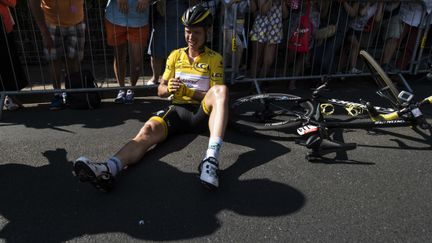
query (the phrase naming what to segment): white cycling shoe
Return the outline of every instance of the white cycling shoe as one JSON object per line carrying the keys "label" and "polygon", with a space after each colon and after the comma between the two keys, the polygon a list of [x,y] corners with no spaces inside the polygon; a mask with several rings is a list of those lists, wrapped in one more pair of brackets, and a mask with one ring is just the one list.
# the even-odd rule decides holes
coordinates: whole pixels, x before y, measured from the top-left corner
{"label": "white cycling shoe", "polygon": [[218,163],[217,159],[213,157],[211,157],[204,159],[200,164],[199,168],[200,176],[200,180],[203,186],[208,189],[211,190],[217,189],[219,186],[219,172]]}
{"label": "white cycling shoe", "polygon": [[73,163],[73,174],[82,182],[89,182],[98,189],[104,192],[109,192],[114,186],[114,177],[110,172],[107,163],[101,163],[93,162],[85,157],[80,157],[75,161]]}

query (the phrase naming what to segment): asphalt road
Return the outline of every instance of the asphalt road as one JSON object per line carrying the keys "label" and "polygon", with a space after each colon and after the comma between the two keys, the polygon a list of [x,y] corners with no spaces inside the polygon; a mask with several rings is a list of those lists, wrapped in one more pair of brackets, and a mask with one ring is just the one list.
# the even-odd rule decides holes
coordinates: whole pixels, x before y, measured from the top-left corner
{"label": "asphalt road", "polygon": [[[222,172],[220,189],[214,193],[204,190],[198,182],[197,166],[207,146],[208,135],[188,134],[177,136],[155,148],[136,166],[129,168],[118,177],[115,190],[108,194],[101,193],[89,185],[78,182],[71,174],[71,162],[82,154],[96,160],[102,160],[110,156],[134,135],[152,113],[167,105],[166,101],[150,98],[138,98],[134,105],[116,105],[107,100],[100,109],[91,111],[65,110],[54,112],[48,111],[48,104],[29,105],[23,110],[15,112],[4,112],[0,127],[0,242],[138,242],[142,241],[227,242],[432,242],[432,143],[409,128],[383,129],[373,134],[360,130],[348,130],[339,134],[345,141],[358,143],[357,150],[327,155],[329,159],[312,163],[305,160],[306,148],[294,144],[295,136],[279,131],[251,135],[229,129],[222,148],[221,161]],[[372,95],[369,82],[333,87],[335,95],[352,98]],[[416,80],[413,84],[419,98],[432,90],[430,81]],[[427,111],[428,118],[432,115],[430,107]]]}

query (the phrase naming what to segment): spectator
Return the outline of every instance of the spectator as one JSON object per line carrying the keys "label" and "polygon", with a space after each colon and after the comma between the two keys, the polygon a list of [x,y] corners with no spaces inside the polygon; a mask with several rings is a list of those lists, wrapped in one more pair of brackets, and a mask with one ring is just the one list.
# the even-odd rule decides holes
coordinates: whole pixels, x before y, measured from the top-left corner
{"label": "spectator", "polygon": [[153,74],[151,79],[146,83],[150,85],[157,84],[162,73],[164,61],[171,51],[186,45],[183,35],[183,27],[179,21],[181,15],[189,6],[189,0],[159,0],[156,4],[156,13],[153,20],[153,27],[149,49],[149,53],[151,56],[151,65]]}
{"label": "spectator", "polygon": [[[397,48],[401,46],[403,41],[405,40],[405,46],[401,48],[404,52],[402,54],[396,57],[396,66],[398,69],[405,70],[410,62],[413,55],[416,41],[419,29],[423,27],[420,22],[424,13],[422,5],[420,3],[408,2],[402,2],[400,7],[399,14],[400,21],[401,25],[401,33],[399,38],[389,38],[386,43],[386,46],[384,50],[385,54],[382,61],[382,65],[387,71],[393,68],[389,64]],[[429,15],[432,10],[432,1],[425,1],[427,9],[426,10]]]}
{"label": "spectator", "polygon": [[[249,0],[223,0],[224,12],[224,22],[225,54],[226,59],[223,61],[227,64],[231,64],[233,67],[233,71],[238,77],[239,73],[239,68],[241,61],[244,49],[247,48],[247,40],[245,32],[245,16],[249,10]],[[232,48],[235,47],[235,59],[233,64],[232,62]],[[236,42],[233,45],[233,40]]]}
{"label": "spectator", "polygon": [[[371,1],[367,1],[366,3],[360,3],[362,4],[355,3],[353,8],[358,8],[358,13],[356,17],[350,22],[348,30],[346,36],[347,47],[344,48],[345,54],[348,60],[348,64],[349,72],[354,74],[362,72],[356,67],[359,52],[361,39],[363,35],[363,32],[369,21],[373,17],[372,22],[380,22],[382,17],[382,13],[383,3],[379,2],[371,3]],[[343,59],[341,63],[342,64],[346,63],[346,60]]]}
{"label": "spectator", "polygon": [[[252,55],[250,68],[251,76],[254,77],[266,77],[270,68],[273,63],[275,58],[277,45],[281,43],[283,38],[283,17],[286,17],[288,10],[287,5],[288,5],[286,0],[254,0],[256,5],[256,18],[250,32],[250,36],[252,44]],[[255,5],[254,7],[251,9],[255,9]]]}
{"label": "spectator", "polygon": [[[307,57],[314,44],[314,39],[315,29],[317,29],[319,25],[320,19],[320,15],[318,3],[314,1],[306,0],[301,1],[299,0],[289,0],[288,5],[290,9],[289,11],[288,24],[289,24],[288,31],[288,44],[290,39],[296,31],[307,29],[309,32],[309,37],[307,47],[307,51],[302,52],[297,49],[292,50],[288,50],[287,55],[288,62],[293,64],[293,76],[297,76],[303,74],[306,61]],[[310,26],[300,26],[306,23],[301,23],[301,17],[307,15],[309,20]],[[296,80],[290,80],[289,85],[289,90],[296,90]],[[290,46],[287,48],[290,49]]]}
{"label": "spectator", "polygon": [[321,11],[321,22],[324,25],[319,27],[322,28],[336,26],[334,35],[326,39],[322,45],[316,47],[313,52],[312,73],[316,75],[329,74],[336,71],[338,60],[338,54],[343,45],[348,24],[348,18],[356,16],[358,9],[353,8],[346,0],[336,0],[338,1],[323,0],[323,7]]}
{"label": "spectator", "polygon": [[205,8],[209,10],[215,18],[213,18],[214,23],[213,24],[212,28],[209,32],[207,39],[208,42],[210,42],[210,48],[214,49],[216,45],[214,45],[218,43],[218,39],[216,39],[220,36],[213,34],[216,33],[214,32],[219,30],[218,28],[222,23],[217,16],[219,12],[220,8],[220,0],[195,0],[194,3],[199,3]]}
{"label": "spectator", "polygon": [[202,132],[208,126],[210,133],[209,145],[204,158],[199,166],[200,176],[200,182],[207,188],[215,188],[219,187],[218,168],[218,157],[228,118],[228,92],[226,87],[223,83],[223,74],[222,57],[205,46],[207,33],[212,24],[212,17],[210,12],[201,6],[197,5],[186,10],[181,20],[184,26],[185,36],[187,47],[178,49],[172,52],[168,58],[166,68],[158,88],[158,95],[162,97],[173,96],[172,105],[163,110],[158,112],[146,122],[135,138],[122,147],[118,153],[103,163],[95,163],[84,157],[80,157],[75,161],[73,166],[75,174],[82,181],[88,181],[105,192],[111,189],[114,177],[126,166],[139,162],[143,157],[148,149],[177,133],[194,132],[192,133]]}
{"label": "spectator", "polygon": [[[131,87],[135,86],[142,71],[143,55],[143,51],[147,44],[149,33],[149,0],[108,0],[106,8],[105,24],[107,35],[107,41],[109,45],[114,47],[114,72],[120,87],[125,88],[126,64],[126,59],[129,48],[130,66],[130,77]],[[119,103],[132,104],[134,100],[134,91],[129,89],[126,92],[122,89],[120,89],[114,103]]]}
{"label": "spectator", "polygon": [[400,37],[402,32],[399,14],[400,8],[400,0],[395,2],[384,3],[383,14],[383,18],[380,31],[380,36],[383,38],[384,44],[381,60],[382,66],[385,71],[389,71],[392,69],[389,63],[390,63],[393,53],[390,51],[397,48],[398,40]]}
{"label": "spectator", "polygon": [[[84,0],[57,1],[49,0],[30,0],[30,6],[41,34],[43,43],[45,56],[49,62],[49,67],[51,74],[54,89],[61,89],[62,71],[62,64],[68,75],[79,71],[80,62],[83,58],[84,51],[85,37],[84,9],[83,8]],[[62,97],[60,92],[54,94],[54,99],[51,101],[50,110],[57,110],[62,108]]]}
{"label": "spectator", "polygon": [[[209,9],[213,16],[216,16],[218,9],[219,8],[220,0],[201,0],[201,5],[207,9]],[[212,19],[215,21],[216,18]],[[199,0],[194,0],[197,1],[199,2]],[[224,1],[226,0],[222,0]]]}
{"label": "spectator", "polygon": [[[28,83],[20,62],[13,34],[13,29],[14,21],[10,13],[9,7],[15,7],[16,3],[16,0],[0,0],[0,56],[2,59],[2,66],[0,69],[0,91],[15,91],[20,90],[25,87]],[[5,97],[4,105],[7,110],[17,110],[21,105],[14,96],[9,95]]]}

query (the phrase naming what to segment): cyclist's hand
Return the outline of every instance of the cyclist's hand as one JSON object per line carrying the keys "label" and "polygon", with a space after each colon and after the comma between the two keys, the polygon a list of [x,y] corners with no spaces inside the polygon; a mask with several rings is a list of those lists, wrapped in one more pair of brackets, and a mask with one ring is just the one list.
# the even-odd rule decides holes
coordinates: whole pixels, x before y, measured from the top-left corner
{"label": "cyclist's hand", "polygon": [[186,86],[186,84],[182,83],[179,88],[175,94],[175,96],[177,96],[181,97],[186,96],[192,98],[193,98],[195,91],[196,90],[191,89]]}
{"label": "cyclist's hand", "polygon": [[127,14],[128,12],[128,0],[117,0],[117,4],[119,8],[119,11],[124,14]]}
{"label": "cyclist's hand", "polygon": [[177,92],[180,88],[182,84],[182,83],[179,78],[173,78],[169,80],[167,85],[167,89],[169,93],[173,94]]}
{"label": "cyclist's hand", "polygon": [[142,12],[147,8],[149,7],[149,0],[138,0],[137,3],[136,11],[138,12]]}

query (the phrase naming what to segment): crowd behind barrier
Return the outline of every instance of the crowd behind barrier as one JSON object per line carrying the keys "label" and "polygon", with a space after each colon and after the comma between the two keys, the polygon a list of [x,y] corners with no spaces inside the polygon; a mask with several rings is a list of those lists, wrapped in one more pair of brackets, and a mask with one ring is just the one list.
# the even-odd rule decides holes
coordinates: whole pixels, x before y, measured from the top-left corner
{"label": "crowd behind barrier", "polygon": [[[51,93],[55,95],[50,107],[56,109],[54,102],[61,102],[61,95],[66,87],[71,87],[68,73],[89,69],[96,78],[99,88],[73,90],[120,90],[114,102],[127,104],[127,95],[137,89],[156,86],[163,71],[165,59],[173,49],[185,46],[183,28],[179,20],[182,13],[190,5],[201,4],[210,9],[215,17],[212,34],[208,38],[208,46],[224,56],[225,78],[226,83],[247,82],[255,80],[287,80],[287,89],[293,90],[301,79],[316,78],[324,75],[345,76],[362,75],[366,71],[364,65],[358,61],[358,51],[363,48],[373,55],[387,72],[399,71],[415,74],[429,71],[432,60],[432,43],[429,29],[432,22],[432,1],[406,0],[402,1],[286,0],[166,0],[150,1],[149,6],[137,6],[137,1],[129,0],[136,11],[129,12],[122,20],[115,17],[122,9],[117,0],[88,1],[80,0],[63,1],[27,0],[0,0],[0,14],[2,22],[0,26],[1,58],[7,61],[0,74],[0,105],[12,110],[21,106],[16,96],[25,93],[29,94]],[[48,4],[58,4],[59,9],[66,8],[61,14],[54,15]],[[135,38],[125,38],[118,35],[124,32],[130,34]],[[57,52],[47,52],[47,45]],[[57,37],[50,41],[50,34]]]}

